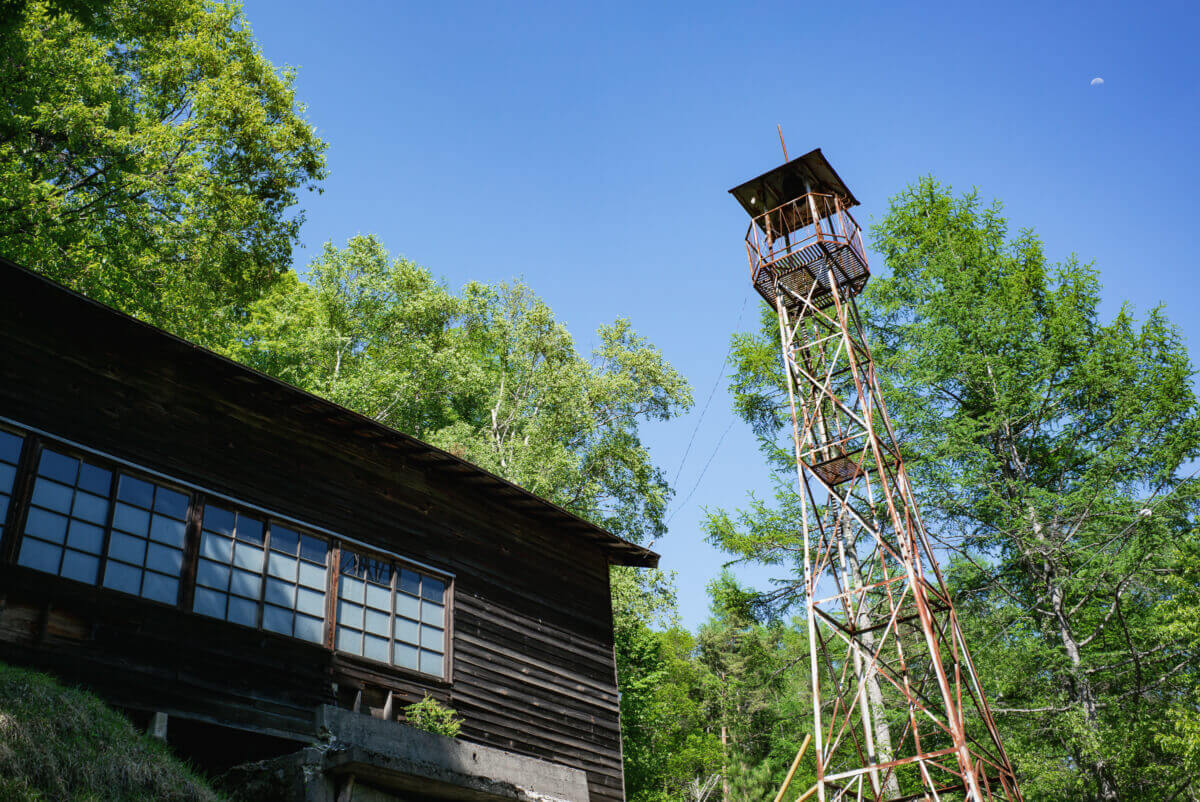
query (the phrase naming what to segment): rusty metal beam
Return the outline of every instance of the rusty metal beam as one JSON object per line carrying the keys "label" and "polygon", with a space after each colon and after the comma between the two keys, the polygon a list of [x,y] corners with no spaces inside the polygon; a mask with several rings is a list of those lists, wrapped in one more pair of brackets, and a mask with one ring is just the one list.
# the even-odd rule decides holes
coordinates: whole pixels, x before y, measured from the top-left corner
{"label": "rusty metal beam", "polygon": [[757,206],[768,183],[748,183],[740,200],[753,217],[746,239],[753,286],[776,311],[789,400],[805,541],[803,589],[809,639],[817,781],[812,790],[820,802],[841,802],[848,799],[888,802],[922,799],[968,802],[1022,802],[1015,774],[1003,747],[921,519],[885,406],[855,300],[870,277],[860,230],[847,208],[856,202],[843,185],[808,186],[790,196],[766,195],[779,204],[770,210]]}

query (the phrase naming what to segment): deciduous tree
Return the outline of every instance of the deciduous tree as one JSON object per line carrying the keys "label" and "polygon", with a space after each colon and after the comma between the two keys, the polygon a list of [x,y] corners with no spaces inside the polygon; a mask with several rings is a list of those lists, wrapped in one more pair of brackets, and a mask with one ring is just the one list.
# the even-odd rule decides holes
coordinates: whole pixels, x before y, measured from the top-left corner
{"label": "deciduous tree", "polygon": [[56,3],[35,0],[13,6],[0,32],[0,202],[0,253],[97,299],[204,344],[222,342],[243,310],[288,268],[299,228],[298,193],[324,177],[324,147],[294,97],[291,70],[279,71],[262,55],[237,4],[188,0],[123,0]]}
{"label": "deciduous tree", "polygon": [[645,541],[664,533],[663,514],[670,489],[638,435],[641,422],[669,418],[692,403],[689,385],[625,319],[600,327],[590,359],[578,353],[572,337],[547,306],[522,284],[486,285],[472,282],[456,295],[421,267],[402,259],[392,259],[374,237],[354,237],[343,250],[330,246],[311,264],[306,283],[288,277],[252,307],[243,335],[228,350],[233,357],[453,452],[632,540]]}
{"label": "deciduous tree", "polygon": [[[1126,305],[1109,321],[1099,315],[1100,287],[1095,270],[1073,259],[1051,265],[1033,232],[1010,234],[998,204],[984,208],[974,194],[958,196],[932,179],[924,179],[895,198],[873,237],[887,270],[872,278],[861,304],[888,404],[929,529],[944,549],[964,622],[1030,799],[1160,799],[1184,792],[1191,780],[1154,730],[1172,708],[1187,731],[1186,702],[1195,689],[1195,599],[1180,590],[1193,574],[1183,556],[1195,548],[1194,520],[1199,489],[1186,468],[1200,453],[1200,430],[1190,362],[1179,332],[1157,308],[1139,318]],[[768,457],[781,469],[779,504],[758,500],[742,513],[713,512],[711,537],[745,558],[790,563],[798,552],[787,442],[781,436],[786,414],[773,321],[760,333],[735,340],[737,410],[754,425]],[[785,580],[778,593],[786,601],[795,587]]]}

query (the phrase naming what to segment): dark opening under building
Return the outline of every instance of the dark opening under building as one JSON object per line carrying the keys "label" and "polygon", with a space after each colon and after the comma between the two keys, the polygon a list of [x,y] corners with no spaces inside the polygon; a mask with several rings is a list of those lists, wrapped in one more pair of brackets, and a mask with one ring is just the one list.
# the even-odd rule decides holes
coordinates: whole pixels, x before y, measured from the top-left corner
{"label": "dark opening under building", "polygon": [[[0,265],[0,660],[37,668],[94,691],[144,724],[156,723],[177,750],[211,769],[266,758],[282,798],[336,800],[537,798],[621,800],[623,787],[608,566],[654,566],[658,557],[458,458],[105,307],[6,261]],[[454,707],[465,721],[458,740],[425,734],[395,722],[402,707],[428,695]]]}

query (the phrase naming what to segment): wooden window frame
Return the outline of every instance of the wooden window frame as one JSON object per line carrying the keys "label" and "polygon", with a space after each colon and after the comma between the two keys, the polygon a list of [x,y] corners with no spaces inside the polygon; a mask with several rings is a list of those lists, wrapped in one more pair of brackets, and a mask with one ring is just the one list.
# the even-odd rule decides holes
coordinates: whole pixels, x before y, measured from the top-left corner
{"label": "wooden window frame", "polygon": [[[272,513],[265,512],[247,504],[230,501],[224,498],[211,498],[201,492],[196,503],[194,557],[190,587],[191,597],[184,612],[214,621],[219,621],[270,636],[287,638],[320,647],[328,647],[328,628],[331,558],[335,551],[335,538],[316,532],[312,527]],[[210,503],[214,506],[261,521],[263,526],[263,561],[259,576],[261,581],[256,602],[255,626],[251,626],[194,611],[194,598],[197,585],[196,576],[199,566],[204,514]],[[266,598],[267,583],[270,576],[268,569],[271,552],[271,539],[275,524],[296,532],[299,536],[313,538],[326,544],[324,569],[326,573],[324,589],[325,601],[322,623],[322,640],[315,641],[292,634],[288,635],[263,627],[268,602]],[[223,592],[227,599],[233,594],[229,587]],[[300,614],[293,601],[292,614]],[[305,559],[297,552],[296,558],[299,562]],[[236,570],[235,564],[230,562],[230,570]],[[230,539],[238,543],[235,533]],[[302,587],[297,580],[296,587]]]}
{"label": "wooden window frame", "polygon": [[[0,553],[5,564],[23,568],[18,561],[20,546],[26,535],[24,531],[38,474],[38,467],[42,453],[47,449],[94,465],[110,472],[111,478],[107,498],[108,508],[103,526],[103,537],[98,558],[97,579],[90,583],[29,568],[56,579],[75,583],[167,608],[179,609],[185,586],[186,561],[190,543],[187,521],[199,495],[196,490],[182,483],[49,435],[13,426],[3,426],[5,431],[21,434],[24,438],[21,457],[5,523]],[[178,586],[174,605],[144,596],[140,593],[132,593],[105,586],[103,582],[109,559],[109,551],[118,497],[119,479],[123,475],[187,496],[188,512],[185,518],[185,530],[182,548],[183,559],[177,579]],[[143,573],[149,571],[144,558],[140,569]],[[146,541],[150,542],[148,531]]]}
{"label": "wooden window frame", "polygon": [[[344,543],[339,541],[337,551],[338,556],[335,570],[334,587],[330,599],[327,633],[329,645],[339,656],[357,661],[364,661],[372,666],[386,666],[389,671],[396,671],[430,682],[451,683],[453,675],[453,662],[454,590],[457,576],[385,551],[355,542]],[[389,637],[390,651],[394,660],[394,644],[408,641],[397,641],[394,636],[396,614],[395,603],[401,567],[423,576],[429,576],[444,582],[443,613],[442,673],[435,674],[399,665],[390,660],[385,662],[360,654],[341,650],[336,647],[337,615],[337,603],[340,598],[341,568],[341,557],[343,550],[386,563],[394,568],[390,588],[392,603],[389,613]],[[419,642],[415,645],[419,653],[421,648]]]}
{"label": "wooden window frame", "polygon": [[[91,588],[100,593],[111,594],[272,637],[284,638],[327,650],[341,658],[355,660],[428,683],[451,684],[454,667],[453,636],[455,620],[455,574],[266,509],[203,488],[42,431],[0,417],[0,430],[23,438],[12,489],[0,539],[0,564]],[[395,603],[401,567],[444,582],[443,613],[442,673],[438,675],[336,649],[336,638],[342,555],[345,550],[389,564],[394,569],[390,589],[393,599],[389,617],[389,644],[394,658]],[[20,565],[17,561],[42,452],[46,447],[112,472],[96,582],[88,583]],[[188,500],[178,591],[174,605],[103,585],[116,507],[119,481],[121,474],[186,495]],[[257,602],[256,627],[252,627],[194,612],[204,515],[209,503],[261,519],[264,525],[262,579]],[[276,523],[327,543],[323,641],[317,642],[263,628],[271,528]]]}

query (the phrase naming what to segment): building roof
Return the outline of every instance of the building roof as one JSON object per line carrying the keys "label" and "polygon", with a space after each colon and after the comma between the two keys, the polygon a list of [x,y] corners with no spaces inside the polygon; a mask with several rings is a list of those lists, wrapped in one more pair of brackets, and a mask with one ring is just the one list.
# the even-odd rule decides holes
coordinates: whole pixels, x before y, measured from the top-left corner
{"label": "building roof", "polygon": [[860,204],[818,148],[773,169],[734,188],[729,190],[751,217],[755,218],[763,214],[810,192],[838,195],[847,209]]}
{"label": "building roof", "polygon": [[606,554],[611,564],[656,568],[659,558],[657,553],[622,538],[520,487],[465,460],[370,418],[248,367],[84,296],[0,256],[0,268],[12,278],[23,279],[29,291],[36,292],[39,287],[74,299],[75,303],[88,305],[110,319],[113,326],[139,327],[159,338],[168,354],[183,368],[191,361],[218,375],[250,393],[240,392],[239,397],[272,406],[283,403],[322,420],[340,430],[345,438],[354,438],[392,450],[398,458],[417,463],[430,472],[463,484],[486,499],[518,511],[532,519],[555,528],[567,535],[594,543]]}

